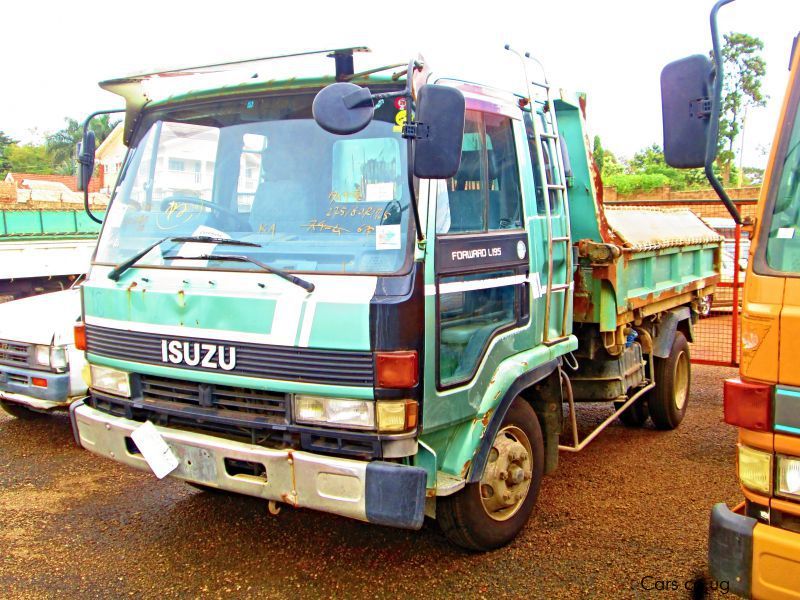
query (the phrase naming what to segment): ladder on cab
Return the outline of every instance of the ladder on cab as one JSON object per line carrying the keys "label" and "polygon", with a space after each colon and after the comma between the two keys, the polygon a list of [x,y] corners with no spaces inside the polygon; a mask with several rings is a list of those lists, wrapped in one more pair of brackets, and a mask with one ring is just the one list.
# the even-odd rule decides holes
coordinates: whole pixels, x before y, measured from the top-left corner
{"label": "ladder on cab", "polygon": [[[531,113],[540,173],[545,174],[542,183],[543,187],[547,237],[547,282],[545,292],[545,304],[543,338],[543,344],[554,345],[568,338],[570,330],[568,320],[570,313],[571,300],[570,290],[572,286],[572,252],[570,232],[570,222],[565,165],[563,156],[562,140],[559,134],[556,113],[550,86],[545,77],[545,83],[530,81],[531,84],[545,91],[546,100],[531,99]],[[555,337],[551,336],[550,321],[554,295],[563,295],[563,311],[560,331]],[[554,249],[558,245],[563,245],[564,253],[564,263],[563,278],[554,279]],[[553,211],[560,208],[564,217],[564,234],[553,236]],[[555,169],[550,170],[545,162],[545,152],[551,157],[555,157]],[[536,104],[541,106],[543,117],[541,121],[537,118]],[[542,131],[542,120],[546,131]]]}

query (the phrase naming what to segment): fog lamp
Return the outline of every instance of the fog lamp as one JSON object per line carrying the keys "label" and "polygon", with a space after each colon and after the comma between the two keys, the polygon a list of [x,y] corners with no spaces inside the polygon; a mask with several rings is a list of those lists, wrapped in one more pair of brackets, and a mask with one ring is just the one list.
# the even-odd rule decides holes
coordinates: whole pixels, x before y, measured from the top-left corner
{"label": "fog lamp", "polygon": [[741,484],[745,487],[754,491],[769,494],[772,466],[772,454],[756,450],[739,444],[738,459],[738,471]]}

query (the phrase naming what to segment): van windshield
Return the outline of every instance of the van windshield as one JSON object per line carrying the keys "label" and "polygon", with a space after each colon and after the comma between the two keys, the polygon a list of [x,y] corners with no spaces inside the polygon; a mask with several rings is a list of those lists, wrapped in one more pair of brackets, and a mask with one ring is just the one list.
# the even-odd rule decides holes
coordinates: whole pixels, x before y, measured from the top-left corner
{"label": "van windshield", "polygon": [[[345,137],[324,132],[311,117],[312,94],[296,94],[219,102],[150,113],[142,127],[143,134],[135,142],[114,194],[98,245],[96,263],[116,265],[163,237],[194,236],[221,237],[257,243],[261,247],[237,247],[234,252],[280,269],[299,272],[392,273],[402,269],[410,248],[406,147],[397,123],[403,120],[393,101],[376,106],[375,119],[361,132]],[[227,246],[164,243],[137,262],[137,266],[250,270],[259,268],[250,263],[222,261],[181,261],[167,256],[230,253]]]}

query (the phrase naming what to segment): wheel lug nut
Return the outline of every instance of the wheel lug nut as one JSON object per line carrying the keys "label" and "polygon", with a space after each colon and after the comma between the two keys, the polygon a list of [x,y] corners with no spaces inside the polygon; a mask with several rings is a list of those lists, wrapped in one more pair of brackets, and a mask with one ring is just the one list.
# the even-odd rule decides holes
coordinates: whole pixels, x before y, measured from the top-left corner
{"label": "wheel lug nut", "polygon": [[508,478],[508,473],[505,471],[501,471],[499,474],[499,479],[504,481],[505,480]]}

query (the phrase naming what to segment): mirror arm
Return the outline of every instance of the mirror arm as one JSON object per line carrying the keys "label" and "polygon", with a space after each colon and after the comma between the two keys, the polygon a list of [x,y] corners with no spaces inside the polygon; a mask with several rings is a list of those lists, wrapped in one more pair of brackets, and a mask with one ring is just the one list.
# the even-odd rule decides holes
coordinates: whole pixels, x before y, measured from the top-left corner
{"label": "mirror arm", "polygon": [[713,7],[710,14],[711,35],[712,39],[714,66],[713,99],[710,117],[711,121],[712,135],[708,136],[706,148],[705,174],[719,198],[723,202],[736,224],[742,224],[742,219],[738,210],[713,172],[713,164],[717,154],[722,91],[724,74],[717,23],[717,13],[721,7],[734,0],[718,0]]}
{"label": "mirror arm", "polygon": [[[96,117],[101,115],[119,113],[125,112],[125,109],[110,109],[106,110],[95,111],[87,117],[83,124],[83,134],[82,139],[85,139],[87,134],[90,121]],[[87,215],[94,221],[99,224],[102,224],[102,219],[97,218],[91,211],[89,204],[89,186],[87,180],[87,184],[84,188],[84,208]],[[81,164],[88,165],[92,163],[94,157],[88,157],[82,152],[78,159]]]}
{"label": "mirror arm", "polygon": [[[422,230],[414,184],[413,164],[414,154],[413,138],[407,136],[407,166],[408,182],[410,197],[410,202],[415,223],[416,232],[416,236],[421,248],[425,241],[425,236]],[[387,97],[392,97],[391,94],[398,96],[405,95],[406,99],[406,124],[411,123],[412,109],[412,101],[413,76],[416,66],[416,59],[411,59],[408,66],[406,88],[402,93],[389,93],[382,96]]]}

